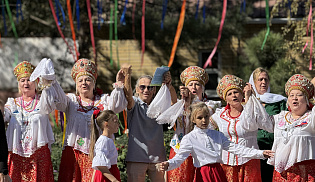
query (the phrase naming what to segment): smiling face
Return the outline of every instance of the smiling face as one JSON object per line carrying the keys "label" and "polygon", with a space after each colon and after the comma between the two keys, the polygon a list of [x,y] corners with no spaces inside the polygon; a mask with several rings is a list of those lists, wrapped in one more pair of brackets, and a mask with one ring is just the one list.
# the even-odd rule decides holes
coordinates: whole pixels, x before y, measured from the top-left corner
{"label": "smiling face", "polygon": [[297,113],[297,114],[301,113],[305,113],[306,112],[308,107],[307,106],[307,102],[305,94],[302,91],[295,89],[291,91],[288,97],[288,104],[290,108],[292,113]]}
{"label": "smiling face", "polygon": [[258,93],[258,94],[262,95],[267,92],[269,85],[269,77],[267,73],[266,72],[262,72],[257,76],[259,77],[255,78],[255,87]]}
{"label": "smiling face", "polygon": [[241,104],[243,99],[244,98],[242,93],[237,89],[229,89],[231,90],[227,91],[226,96],[226,102],[231,106],[237,106]]}
{"label": "smiling face", "polygon": [[94,82],[93,80],[90,76],[84,75],[79,77],[76,80],[76,89],[79,95],[88,95],[92,93],[93,95],[93,91],[95,84],[94,86]]}
{"label": "smiling face", "polygon": [[199,108],[196,112],[192,122],[196,124],[196,126],[202,129],[207,129],[209,124],[209,120],[210,116],[209,111],[205,110],[207,109],[202,108],[200,110]]}
{"label": "smiling face", "polygon": [[193,95],[197,95],[201,101],[202,97],[201,99],[202,96],[203,90],[202,86],[199,81],[190,81],[187,85],[187,87]]}
{"label": "smiling face", "polygon": [[146,103],[149,104],[150,104],[153,98],[153,96],[155,92],[155,87],[150,87],[151,80],[147,78],[141,78],[139,81],[139,83],[136,89],[136,92],[141,100]]}
{"label": "smiling face", "polygon": [[22,95],[24,94],[31,95],[36,93],[36,87],[35,82],[32,82],[30,81],[30,77],[24,77],[22,78],[18,81],[18,83],[19,89]]}

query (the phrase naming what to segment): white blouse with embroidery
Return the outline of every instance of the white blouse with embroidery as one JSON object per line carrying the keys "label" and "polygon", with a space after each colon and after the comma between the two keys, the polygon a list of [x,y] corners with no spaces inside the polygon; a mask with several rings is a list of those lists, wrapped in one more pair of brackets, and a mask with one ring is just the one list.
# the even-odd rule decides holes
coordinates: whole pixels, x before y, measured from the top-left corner
{"label": "white blouse with embroidery", "polygon": [[94,153],[94,157],[92,163],[92,168],[98,170],[97,166],[105,166],[109,169],[112,167],[110,166],[117,164],[117,161],[118,153],[115,145],[113,139],[109,138],[105,136],[101,135],[97,140],[97,141],[95,144]]}
{"label": "white blouse with embroidery", "polygon": [[315,160],[315,121],[314,123],[315,115],[315,106],[311,111],[307,111],[303,116],[297,119],[293,119],[289,111],[283,111],[278,114],[273,116],[275,121],[274,136],[274,141],[272,149],[275,153],[273,158],[268,159],[268,164],[274,165],[276,171],[280,173],[290,168],[296,163],[301,162],[307,160]]}
{"label": "white blouse with embroidery", "polygon": [[[52,110],[44,110],[46,109],[43,105],[43,96],[36,100],[37,94],[34,100],[28,103],[22,100],[21,97],[17,98],[8,98],[7,102],[4,109],[4,121],[9,123],[6,133],[8,146],[8,151],[12,151],[12,153],[17,154],[23,157],[30,157],[37,149],[48,144],[49,149],[54,140],[54,137],[50,123],[48,113]],[[32,105],[36,107],[31,109]],[[30,108],[26,108],[29,104]],[[31,112],[29,112],[25,109],[27,109]],[[24,105],[25,108],[21,107]]]}
{"label": "white blouse with embroidery", "polygon": [[228,140],[228,138],[224,136],[221,132],[215,130],[209,129],[201,129],[195,126],[193,130],[189,133],[183,137],[179,151],[176,154],[172,159],[168,160],[169,164],[168,171],[176,168],[180,166],[189,155],[191,154],[193,158],[193,162],[195,167],[200,167],[209,164],[218,163],[222,163],[221,152],[223,149],[248,158],[264,159],[263,152],[262,150],[258,150],[253,148],[248,148],[241,145],[238,145]]}
{"label": "white blouse with embroidery", "polygon": [[[232,118],[229,113],[229,109],[223,108],[217,109],[215,113],[211,116],[210,121],[210,128],[214,129],[218,129],[231,141],[244,146],[257,149],[259,148],[257,142],[257,133],[259,128],[267,131],[273,133],[273,128],[274,126],[272,118],[267,113],[264,108],[255,96],[250,96],[248,102],[243,106],[243,110],[239,116],[235,118]],[[250,158],[236,156],[236,155],[226,151],[223,151],[222,154],[223,163],[227,165],[235,166],[244,164],[250,160]]]}
{"label": "white blouse with embroidery", "polygon": [[90,127],[91,117],[95,109],[106,110],[111,110],[117,113],[121,112],[125,109],[127,105],[127,101],[124,94],[123,88],[115,88],[111,93],[111,95],[105,94],[95,96],[94,101],[91,106],[81,100],[80,97],[74,94],[70,93],[66,95],[61,88],[58,83],[55,82],[52,86],[44,90],[43,94],[47,95],[47,102],[53,101],[54,105],[50,105],[51,107],[61,111],[65,112],[66,116],[66,129],[64,147],[69,146],[86,154],[90,153],[89,152],[90,138]]}

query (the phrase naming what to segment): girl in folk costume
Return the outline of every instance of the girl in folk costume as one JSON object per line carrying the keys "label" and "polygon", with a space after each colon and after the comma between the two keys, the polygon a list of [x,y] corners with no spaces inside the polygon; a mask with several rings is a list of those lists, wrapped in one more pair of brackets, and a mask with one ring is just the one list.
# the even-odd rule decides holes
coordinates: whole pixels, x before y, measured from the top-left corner
{"label": "girl in folk costume", "polygon": [[[172,139],[170,144],[172,148],[171,149],[169,157],[171,160],[179,150],[182,138],[192,130],[193,126],[191,122],[189,122],[189,114],[188,109],[191,103],[204,102],[208,106],[210,114],[212,115],[217,107],[220,107],[221,103],[220,101],[216,101],[208,100],[204,92],[205,88],[205,85],[208,81],[208,75],[205,70],[197,66],[190,66],[183,71],[180,76],[181,81],[185,86],[180,86],[180,92],[183,100],[181,100],[165,111],[157,118],[158,123],[162,124],[169,123],[171,128],[176,124],[176,128],[175,133]],[[167,172],[168,182],[189,182],[193,181],[194,177],[195,169],[193,165],[193,161],[190,155],[181,166],[175,169]]]}
{"label": "girl in folk costume", "polygon": [[[257,140],[257,133],[259,128],[263,129],[269,132],[273,132],[273,123],[271,117],[266,113],[265,109],[252,93],[252,89],[250,84],[246,84],[242,79],[233,75],[225,75],[220,81],[217,87],[217,92],[220,98],[224,99],[227,103],[226,108],[217,109],[210,119],[210,128],[217,129],[223,133],[231,141],[250,148],[258,149]],[[237,156],[227,151],[223,151],[222,156],[223,163],[222,167],[225,172],[228,181],[261,181],[260,162],[258,159],[253,159],[246,157]],[[245,96],[245,105],[241,104]]]}
{"label": "girl in folk costume", "polygon": [[48,115],[52,110],[46,105],[52,104],[44,101],[47,99],[45,95],[40,96],[37,92],[38,92],[37,84],[38,80],[34,81],[30,81],[30,77],[35,67],[30,63],[26,61],[23,61],[14,68],[14,75],[17,77],[19,93],[21,94],[21,97],[15,98],[8,98],[7,102],[4,109],[4,121],[9,123],[6,134],[7,134],[8,149],[9,153],[8,158],[8,162],[9,174],[13,181],[32,181],[37,182],[41,181],[46,182],[53,182],[53,171],[50,154],[50,145],[54,142],[54,138]]}
{"label": "girl in folk costume", "polygon": [[48,78],[55,71],[50,60],[45,59],[41,61],[41,68],[37,67],[38,71],[33,73],[34,79],[38,77],[47,78],[51,85],[42,93],[48,96],[46,102],[52,102],[51,108],[65,112],[67,120],[64,144],[59,171],[58,181],[66,182],[75,181],[90,181],[93,175],[92,162],[89,157],[90,137],[90,128],[91,116],[94,110],[101,110],[108,109],[112,110],[116,113],[121,112],[126,107],[127,103],[124,93],[123,86],[124,79],[130,80],[130,77],[125,77],[126,73],[129,69],[124,72],[120,70],[117,75],[117,82],[113,85],[115,89],[112,91],[111,95],[98,93],[95,90],[97,75],[97,69],[94,63],[86,59],[79,59],[74,65],[71,72],[71,75],[76,84],[76,94],[70,93],[66,95],[54,78]]}
{"label": "girl in folk costume", "polygon": [[315,111],[313,106],[309,101],[314,95],[314,85],[304,75],[296,74],[289,78],[285,86],[285,91],[288,97],[288,101],[287,102],[289,111],[282,111],[278,114],[273,116],[275,121],[274,136],[274,141],[272,149],[276,152],[274,158],[268,160],[268,164],[274,165],[274,170],[273,181],[277,182],[292,181],[314,182],[315,180],[315,125]]}
{"label": "girl in folk costume", "polygon": [[209,122],[210,113],[208,108],[205,103],[200,102],[194,104],[190,106],[190,121],[195,124],[194,129],[189,133],[183,137],[179,150],[173,158],[165,162],[157,164],[157,166],[161,171],[167,170],[171,170],[180,166],[182,162],[184,162],[189,155],[191,154],[193,158],[193,162],[196,169],[194,180],[196,182],[227,182],[227,180],[223,170],[220,164],[222,161],[222,150],[226,150],[233,153],[244,157],[251,158],[261,158],[274,156],[272,151],[263,151],[252,148],[245,147],[245,146],[236,144],[232,142],[226,137],[221,132],[214,130],[208,128]]}
{"label": "girl in folk costume", "polygon": [[119,121],[116,115],[113,111],[109,110],[102,111],[98,110],[94,110],[91,120],[91,133],[90,156],[92,160],[92,168],[96,170],[92,181],[97,182],[116,182],[120,181],[120,174],[119,170],[117,166],[117,161],[118,153],[114,143],[114,139],[113,134],[118,132],[119,126]]}

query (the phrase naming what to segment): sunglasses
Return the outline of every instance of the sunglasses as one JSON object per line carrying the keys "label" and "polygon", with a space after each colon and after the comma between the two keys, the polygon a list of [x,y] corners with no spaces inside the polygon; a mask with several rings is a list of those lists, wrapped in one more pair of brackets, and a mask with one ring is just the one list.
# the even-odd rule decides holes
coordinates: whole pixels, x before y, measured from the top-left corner
{"label": "sunglasses", "polygon": [[141,91],[143,91],[147,88],[150,92],[151,91],[153,90],[155,86],[151,86],[141,85],[139,87]]}

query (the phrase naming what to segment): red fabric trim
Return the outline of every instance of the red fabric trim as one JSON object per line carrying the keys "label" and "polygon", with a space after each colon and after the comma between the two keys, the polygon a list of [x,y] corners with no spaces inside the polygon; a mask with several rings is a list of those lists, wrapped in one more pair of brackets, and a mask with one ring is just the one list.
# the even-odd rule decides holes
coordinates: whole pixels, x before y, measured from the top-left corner
{"label": "red fabric trim", "polygon": [[[103,175],[101,171],[97,170],[95,172],[94,178],[94,182],[111,182],[110,180]],[[109,170],[112,175],[119,181],[121,181],[120,174],[120,172],[117,166],[118,165],[112,165],[110,169]]]}

